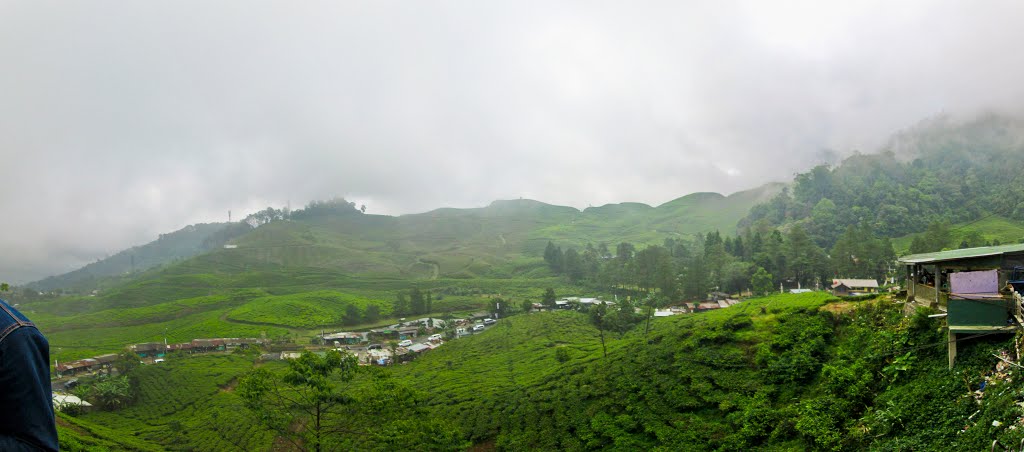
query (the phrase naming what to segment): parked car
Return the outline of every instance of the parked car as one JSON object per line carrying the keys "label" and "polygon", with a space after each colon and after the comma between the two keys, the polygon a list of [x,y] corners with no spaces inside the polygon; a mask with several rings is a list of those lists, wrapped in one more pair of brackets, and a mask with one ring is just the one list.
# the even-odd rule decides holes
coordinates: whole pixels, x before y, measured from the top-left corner
{"label": "parked car", "polygon": [[398,343],[398,346],[403,347],[408,347],[412,345],[414,343],[410,340],[406,339]]}
{"label": "parked car", "polygon": [[368,345],[367,350],[382,349],[383,349],[383,345],[378,343],[374,343],[376,344],[372,344]]}
{"label": "parked car", "polygon": [[477,324],[471,329],[475,332],[483,331],[485,329],[485,325],[481,324]]}
{"label": "parked car", "polygon": [[443,339],[442,338],[441,334],[434,334],[428,337],[429,342],[430,341],[440,341]]}
{"label": "parked car", "polygon": [[496,323],[496,321],[495,319],[487,318],[488,319],[484,319],[483,322],[486,325],[492,325]]}

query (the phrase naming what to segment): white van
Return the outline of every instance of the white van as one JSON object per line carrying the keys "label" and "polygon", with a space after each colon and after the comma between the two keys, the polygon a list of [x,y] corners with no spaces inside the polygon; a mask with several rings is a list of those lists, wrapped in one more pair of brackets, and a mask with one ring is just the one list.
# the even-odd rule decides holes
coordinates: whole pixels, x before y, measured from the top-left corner
{"label": "white van", "polygon": [[443,339],[442,338],[441,334],[434,334],[430,336],[429,335],[428,340],[434,342],[440,341]]}
{"label": "white van", "polygon": [[412,345],[413,343],[412,341],[407,339],[408,340],[404,340],[398,343],[398,346],[403,347],[408,347]]}

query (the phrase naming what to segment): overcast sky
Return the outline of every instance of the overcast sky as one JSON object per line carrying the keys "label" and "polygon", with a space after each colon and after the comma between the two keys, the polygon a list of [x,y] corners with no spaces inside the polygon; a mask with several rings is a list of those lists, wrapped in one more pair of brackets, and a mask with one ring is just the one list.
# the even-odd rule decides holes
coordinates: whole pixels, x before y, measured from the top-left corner
{"label": "overcast sky", "polygon": [[821,161],[826,152],[874,151],[892,133],[943,112],[959,114],[1024,105],[1023,3],[1018,1],[712,1],[704,2],[408,1],[58,2],[0,0],[0,152],[3,178],[0,280],[23,282],[66,271],[195,222],[224,221],[231,209],[236,219],[259,208],[340,196],[368,205],[368,213],[403,214],[443,207],[477,207],[496,199],[525,198],[578,207],[631,200],[656,205],[695,191],[735,192],[771,181],[783,181]]}

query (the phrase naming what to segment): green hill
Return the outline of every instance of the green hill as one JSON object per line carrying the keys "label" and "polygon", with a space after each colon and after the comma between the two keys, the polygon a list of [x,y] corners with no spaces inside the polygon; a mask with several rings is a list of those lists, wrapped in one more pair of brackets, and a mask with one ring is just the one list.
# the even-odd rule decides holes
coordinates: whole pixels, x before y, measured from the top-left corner
{"label": "green hill", "polygon": [[[989,113],[966,121],[942,117],[926,121],[893,136],[879,154],[854,153],[837,166],[821,165],[796,176],[791,190],[780,194],[767,203],[755,206],[741,223],[744,227],[759,224],[788,227],[799,223],[821,247],[830,248],[849,226],[867,225],[877,236],[894,238],[922,232],[932,224],[952,225],[981,220],[993,215],[1020,222],[1024,220],[1024,205],[1020,201],[1024,181],[1019,170],[1024,132],[1024,120]],[[1020,236],[1011,238],[1015,243]]]}
{"label": "green hill", "polygon": [[238,239],[236,249],[214,251],[215,257],[227,265],[246,266],[265,264],[327,268],[361,276],[425,279],[443,278],[508,277],[541,270],[539,259],[548,240],[580,248],[587,243],[612,245],[624,241],[640,244],[661,243],[666,237],[683,236],[715,230],[735,232],[736,222],[754,205],[769,199],[781,190],[781,184],[770,184],[759,188],[726,196],[710,193],[693,194],[655,207],[637,203],[613,204],[579,211],[570,207],[554,206],[531,200],[496,201],[487,207],[470,209],[440,209],[424,213],[394,217],[371,215],[350,215],[269,223]]}
{"label": "green hill", "polygon": [[[549,240],[568,246],[629,241],[640,245],[714,229],[734,230],[735,223],[749,207],[776,194],[782,187],[770,185],[729,196],[707,193],[689,195],[655,207],[630,202],[580,210],[528,200],[495,201],[487,207],[468,209],[443,208],[420,214],[398,216],[364,215],[339,203],[325,211],[310,210],[292,219],[273,219],[275,212],[267,212],[261,226],[237,236],[240,229],[209,224],[168,234],[144,249],[185,249],[172,261],[110,282],[95,294],[18,301],[50,338],[57,360],[77,359],[119,350],[128,344],[159,340],[185,341],[200,337],[306,337],[321,328],[352,326],[354,319],[344,319],[349,303],[362,315],[368,304],[376,304],[386,317],[397,292],[415,286],[435,292],[434,314],[481,310],[491,297],[538,300],[547,286],[564,295],[579,291],[551,272],[540,257]],[[205,253],[195,253],[201,243],[217,243]],[[68,280],[61,276],[50,283]],[[231,247],[220,246],[229,239]]]}
{"label": "green hill", "polygon": [[[424,390],[436,416],[455,420],[473,441],[507,450],[982,450],[997,438],[1004,444],[1018,444],[1024,433],[1011,425],[1024,414],[1015,401],[1024,386],[1016,369],[1004,380],[991,379],[982,404],[967,396],[998,361],[990,355],[1014,344],[1008,335],[974,340],[962,350],[956,371],[947,370],[944,338],[924,313],[905,320],[900,305],[885,301],[857,305],[839,302],[823,293],[753,298],[740,305],[706,313],[656,319],[648,336],[639,327],[609,344],[609,357],[602,358],[595,331],[582,315],[571,313],[532,314],[510,318],[480,335],[447,345],[394,372]],[[563,363],[555,356],[559,347],[571,351]]]}
{"label": "green hill", "polygon": [[[731,234],[752,206],[772,198],[781,190],[781,184],[772,184],[727,196],[713,193],[694,193],[656,207],[635,203],[611,204],[582,210],[530,200],[495,201],[486,207],[465,209],[443,208],[424,213],[398,216],[364,215],[357,213],[302,215],[290,220],[270,221],[247,233],[244,228],[227,228],[227,224],[199,224],[162,236],[152,243],[127,250],[67,274],[50,277],[29,285],[39,290],[72,289],[83,293],[96,287],[106,278],[125,275],[188,259],[207,252],[214,254],[212,260],[228,267],[250,268],[262,265],[320,268],[351,275],[411,279],[502,277],[543,272],[538,260],[548,240],[580,247],[588,243],[613,245],[624,240],[638,244],[660,243],[665,238],[719,230]],[[118,290],[123,279],[105,283],[102,288]],[[231,249],[220,248],[228,241],[237,247]]]}
{"label": "green hill", "polygon": [[92,290],[109,278],[127,275],[135,271],[140,271],[192,257],[220,246],[224,243],[217,239],[218,234],[226,229],[228,224],[224,223],[193,224],[174,232],[163,234],[156,240],[144,245],[133,247],[70,272],[49,277],[25,285],[37,290],[46,291],[57,289],[74,289],[80,291]]}
{"label": "green hill", "polygon": [[[985,243],[993,243],[998,242],[1003,244],[1018,243],[1024,240],[1024,222],[1012,220],[1001,216],[992,216],[973,221],[950,225],[950,244],[952,245],[967,241],[970,246],[985,246]],[[924,233],[910,234],[893,239],[892,243],[895,251],[901,255],[907,253],[914,238]],[[980,240],[981,243],[972,243]]]}
{"label": "green hill", "polygon": [[[1011,366],[993,374],[999,351],[1014,347],[1011,336],[980,337],[961,344],[956,370],[946,369],[945,337],[926,311],[904,318],[901,305],[887,300],[843,304],[823,293],[753,298],[739,305],[705,313],[654,319],[649,335],[639,326],[621,336],[609,334],[608,357],[603,356],[597,332],[584,314],[573,312],[534,313],[509,317],[480,334],[450,342],[408,364],[391,368],[391,380],[414,391],[409,394],[422,416],[450,420],[480,449],[516,450],[984,450],[996,439],[1003,444],[1018,444],[1024,435],[1018,424],[1024,412],[1017,402],[1024,389],[1024,375]],[[133,375],[141,389],[137,404],[121,411],[94,413],[67,420],[104,429],[108,437],[136,438],[170,448],[217,450],[224,448],[264,449],[273,438],[257,427],[232,390],[234,379],[253,367],[249,358],[240,355],[177,357],[159,366],[143,366]],[[342,386],[344,393],[359,396],[380,382],[371,372]],[[361,425],[373,425],[373,418],[360,417]]]}

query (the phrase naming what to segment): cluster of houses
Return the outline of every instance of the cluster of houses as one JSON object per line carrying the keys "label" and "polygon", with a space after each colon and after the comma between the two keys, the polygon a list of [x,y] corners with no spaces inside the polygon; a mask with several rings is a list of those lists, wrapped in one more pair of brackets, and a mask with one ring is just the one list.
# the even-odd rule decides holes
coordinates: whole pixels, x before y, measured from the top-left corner
{"label": "cluster of houses", "polygon": [[55,364],[55,371],[58,376],[75,375],[81,373],[98,371],[111,368],[119,356],[116,354],[107,354],[89,358]]}
{"label": "cluster of houses", "polygon": [[[368,332],[344,332],[322,333],[316,338],[316,342],[323,345],[333,345],[336,350],[351,353],[357,357],[360,365],[387,365],[410,361],[420,354],[443,345],[441,334],[432,334],[425,343],[411,343],[411,339],[415,337],[420,328],[407,329],[397,325],[393,328],[385,328]],[[261,360],[281,360],[296,359],[302,354],[304,350],[294,350],[275,353],[268,353],[261,355]],[[409,342],[391,349],[380,343],[370,344],[370,340],[379,340],[401,339]],[[313,353],[322,354],[327,352],[320,351]]]}
{"label": "cluster of houses", "polygon": [[215,338],[211,339],[195,339],[190,342],[170,344],[158,342],[135,344],[128,347],[129,350],[142,358],[151,357],[164,357],[166,353],[178,351],[186,353],[197,353],[223,351],[232,350],[238,348],[245,348],[255,345],[262,345],[269,342],[267,339],[248,338]]}
{"label": "cluster of houses", "polygon": [[[162,358],[169,352],[178,351],[189,353],[199,353],[231,350],[237,348],[244,348],[254,345],[261,345],[267,343],[266,339],[244,338],[215,338],[213,339],[195,339],[190,342],[173,344],[168,344],[161,342],[134,344],[127,347],[127,349],[141,358]],[[110,369],[118,358],[119,354],[107,354],[89,358],[61,363],[57,362],[55,366],[55,372],[58,377],[69,376]]]}
{"label": "cluster of houses", "polygon": [[[610,306],[617,304],[613,301],[607,301],[596,298],[576,297],[567,297],[555,301],[555,309],[578,309],[599,304],[604,304]],[[533,303],[531,307],[535,310],[542,310],[546,307],[540,303]]]}

